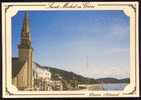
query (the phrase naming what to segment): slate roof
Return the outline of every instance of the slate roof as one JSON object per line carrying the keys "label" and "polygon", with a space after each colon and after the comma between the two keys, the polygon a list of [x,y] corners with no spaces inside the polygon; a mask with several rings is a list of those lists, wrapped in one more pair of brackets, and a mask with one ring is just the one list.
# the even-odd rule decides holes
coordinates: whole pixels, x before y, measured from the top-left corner
{"label": "slate roof", "polygon": [[25,62],[26,61],[19,61],[19,58],[17,57],[13,57],[12,60],[12,78],[16,76],[18,74]]}

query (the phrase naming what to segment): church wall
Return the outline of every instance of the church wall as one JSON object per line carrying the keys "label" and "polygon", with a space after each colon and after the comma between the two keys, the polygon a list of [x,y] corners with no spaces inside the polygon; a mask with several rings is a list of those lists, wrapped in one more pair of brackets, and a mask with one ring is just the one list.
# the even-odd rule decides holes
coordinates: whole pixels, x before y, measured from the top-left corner
{"label": "church wall", "polygon": [[27,61],[22,67],[22,68],[18,74],[17,77],[17,85],[18,89],[23,89],[28,87],[27,80],[28,80],[27,77],[27,65],[28,67],[27,63]]}
{"label": "church wall", "polygon": [[28,65],[27,70],[27,77],[28,75],[27,79],[27,83],[29,88],[33,87],[32,86],[32,49],[31,48],[27,49],[23,48],[19,50],[19,58],[20,60],[24,60],[25,61],[26,59],[27,63],[27,67]]}
{"label": "church wall", "polygon": [[29,53],[30,51],[29,56],[28,69],[28,85],[31,89],[32,85],[32,51],[30,49]]}

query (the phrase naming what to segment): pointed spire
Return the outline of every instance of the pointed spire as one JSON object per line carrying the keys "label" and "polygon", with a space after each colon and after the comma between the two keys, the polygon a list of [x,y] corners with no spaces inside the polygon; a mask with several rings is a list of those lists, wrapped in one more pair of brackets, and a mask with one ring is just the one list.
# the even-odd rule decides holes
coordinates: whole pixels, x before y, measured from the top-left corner
{"label": "pointed spire", "polygon": [[21,34],[21,42],[19,46],[20,47],[24,48],[23,47],[25,48],[30,47],[31,47],[31,38],[30,34],[29,30],[30,32],[29,27],[29,22],[28,13],[26,10],[24,17],[22,29]]}
{"label": "pointed spire", "polygon": [[22,32],[25,33],[29,33],[29,23],[28,12],[26,11],[25,13],[23,25]]}

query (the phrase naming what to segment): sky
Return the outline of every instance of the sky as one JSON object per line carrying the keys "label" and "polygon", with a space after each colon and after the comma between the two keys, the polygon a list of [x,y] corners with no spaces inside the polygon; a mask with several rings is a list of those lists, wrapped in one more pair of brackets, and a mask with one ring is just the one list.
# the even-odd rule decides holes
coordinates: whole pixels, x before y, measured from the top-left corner
{"label": "sky", "polygon": [[[86,77],[94,78],[113,77],[119,79],[129,77],[129,67],[130,69],[129,62],[129,45],[130,39],[129,41],[130,35],[129,37],[130,32],[129,17],[125,15],[122,11],[118,10],[113,11],[108,10],[102,11],[91,10],[91,11],[82,10],[80,11],[29,11],[30,32],[32,39],[32,46],[34,50],[33,53],[33,60],[41,65],[46,66],[50,66],[61,69],[73,72],[82,75]],[[20,38],[21,30],[23,22],[24,12],[20,10],[16,15],[12,17],[12,56],[18,56],[18,50],[17,46],[20,42]]]}

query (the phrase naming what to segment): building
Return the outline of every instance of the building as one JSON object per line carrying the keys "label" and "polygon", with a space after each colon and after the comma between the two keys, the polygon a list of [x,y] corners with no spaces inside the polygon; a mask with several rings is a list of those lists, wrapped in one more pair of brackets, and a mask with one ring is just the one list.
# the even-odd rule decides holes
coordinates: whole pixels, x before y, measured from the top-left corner
{"label": "building", "polygon": [[42,67],[38,64],[34,62],[33,63],[33,79],[34,83],[33,84],[34,90],[49,91],[53,90],[52,89],[52,88],[51,81],[52,83],[51,78],[51,72],[47,69]]}
{"label": "building", "polygon": [[21,40],[19,45],[18,46],[19,51],[18,52],[18,57],[14,58],[12,58],[12,83],[16,86],[18,90],[23,90],[28,88],[32,88],[32,54],[33,50],[31,44],[31,40],[29,27],[28,14],[26,11],[25,14],[22,28],[21,35]]}

